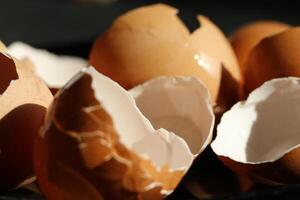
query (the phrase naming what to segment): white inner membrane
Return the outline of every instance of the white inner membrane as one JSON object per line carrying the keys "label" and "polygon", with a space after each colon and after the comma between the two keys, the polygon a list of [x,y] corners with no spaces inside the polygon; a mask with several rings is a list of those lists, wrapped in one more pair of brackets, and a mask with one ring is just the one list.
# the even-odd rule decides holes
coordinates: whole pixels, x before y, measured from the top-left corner
{"label": "white inner membrane", "polygon": [[87,61],[81,58],[72,56],[58,56],[45,50],[39,49],[34,48],[24,43],[20,42],[15,42],[8,46],[7,50],[10,54],[19,59],[29,58],[33,63],[35,67],[36,73],[49,87],[56,88],[60,88],[66,84],[73,76],[79,72],[82,68],[87,66]]}
{"label": "white inner membrane", "polygon": [[189,146],[193,154],[199,154],[202,146],[206,146],[206,142],[210,139],[210,130],[212,129],[213,115],[209,105],[208,95],[205,88],[200,86],[199,81],[195,78],[171,78],[161,77],[150,81],[145,84],[138,86],[130,91],[135,98],[137,106],[140,110],[152,124],[156,129],[163,128],[169,131],[171,131],[185,140]]}

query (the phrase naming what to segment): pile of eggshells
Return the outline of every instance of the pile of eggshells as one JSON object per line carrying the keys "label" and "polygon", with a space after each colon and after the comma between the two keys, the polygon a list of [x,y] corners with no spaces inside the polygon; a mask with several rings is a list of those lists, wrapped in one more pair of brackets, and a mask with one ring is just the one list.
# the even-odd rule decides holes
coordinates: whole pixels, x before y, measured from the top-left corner
{"label": "pile of eggshells", "polygon": [[[95,41],[88,61],[80,58],[68,56],[58,56],[43,50],[36,49],[20,42],[16,42],[6,47],[0,42],[0,191],[6,191],[21,187],[26,187],[37,180],[38,190],[49,200],[65,199],[69,200],[94,199],[161,199],[172,193],[197,157],[210,145],[213,151],[224,164],[238,174],[250,176],[253,181],[265,184],[288,184],[300,182],[300,160],[298,155],[300,143],[300,77],[300,29],[283,23],[268,21],[255,22],[239,28],[228,40],[217,26],[204,16],[198,15],[199,28],[191,33],[177,15],[179,10],[163,4],[156,4],[135,9],[124,14],[116,19],[108,30]],[[222,116],[214,134],[215,115]]]}

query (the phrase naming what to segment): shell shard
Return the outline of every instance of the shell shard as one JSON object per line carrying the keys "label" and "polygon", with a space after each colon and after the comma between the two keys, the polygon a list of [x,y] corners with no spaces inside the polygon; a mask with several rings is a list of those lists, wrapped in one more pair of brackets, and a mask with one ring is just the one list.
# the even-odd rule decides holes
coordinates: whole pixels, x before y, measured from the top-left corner
{"label": "shell shard", "polygon": [[[67,84],[58,94],[50,110],[45,124],[37,143],[36,154],[36,167],[37,177],[43,191],[48,199],[67,198],[80,199],[84,193],[96,199],[108,198],[115,199],[160,199],[173,191],[192,163],[194,158],[207,144],[211,136],[211,129],[203,129],[208,133],[198,133],[206,136],[199,144],[198,148],[191,146],[192,141],[185,141],[186,138],[177,136],[181,134],[162,128],[158,129],[148,120],[131,94],[139,89],[134,89],[129,93],[112,80],[99,73],[93,67],[85,68]],[[198,99],[202,105],[198,106],[198,102],[192,102],[197,108],[206,105],[207,115],[201,116],[210,118],[208,127],[213,127],[214,119],[209,102],[208,91],[198,80],[185,78],[181,79],[166,78],[157,80],[184,87],[189,83],[194,86],[189,87],[200,91],[199,96],[203,95],[203,99]],[[62,178],[56,171],[69,174]],[[147,86],[141,86],[140,90],[146,91]],[[155,79],[149,86],[157,81]],[[76,186],[72,185],[76,180]],[[192,152],[195,148],[196,153]],[[176,82],[184,82],[179,84]]]}
{"label": "shell shard", "polygon": [[278,160],[290,151],[296,148],[300,145],[300,137],[298,133],[298,120],[300,120],[300,110],[298,105],[300,97],[300,78],[287,78],[275,79],[265,83],[260,87],[251,93],[246,101],[237,103],[227,112],[223,116],[221,122],[218,126],[217,131],[217,136],[211,145],[214,151],[219,155],[228,157],[236,161],[244,163],[257,164],[267,162],[272,162]]}
{"label": "shell shard", "polygon": [[16,69],[14,61],[7,55],[3,53],[0,53],[1,72],[2,74],[0,81],[0,95],[2,95],[13,81],[17,80],[19,78],[18,76],[17,69]]}
{"label": "shell shard", "polygon": [[46,110],[52,100],[52,96],[49,89],[47,87],[33,72],[31,63],[25,60],[18,60],[3,52],[0,52],[0,86],[1,90],[0,97],[0,178],[0,191],[4,191],[12,189],[19,186],[25,180],[30,179],[34,176],[33,167],[33,153],[34,139],[37,134],[42,124]]}
{"label": "shell shard", "polygon": [[251,52],[252,50],[262,39],[267,38],[291,28],[291,26],[287,24],[275,21],[267,20],[262,20],[264,21],[259,21],[251,22],[237,29],[230,37],[230,41],[238,59],[242,73],[245,71],[245,64],[248,58],[248,56]]}
{"label": "shell shard", "polygon": [[4,51],[6,48],[6,47],[2,42],[0,39],[0,51]]}
{"label": "shell shard", "polygon": [[299,106],[300,79],[293,77],[274,79],[265,83],[251,93],[246,101],[237,103],[228,111],[223,116],[220,123],[217,128],[217,136],[211,145],[213,150],[225,164],[238,173],[247,174],[251,175],[255,180],[267,184],[277,184],[300,183],[300,163],[298,162],[300,141],[299,130],[300,111]]}
{"label": "shell shard", "polygon": [[245,69],[244,73],[245,79],[245,92],[249,93],[261,85],[266,81],[276,78],[291,76],[299,76],[300,74],[299,66],[300,64],[299,58],[300,54],[300,42],[299,37],[300,31],[300,27],[293,27],[286,30],[266,38],[262,39],[252,50],[249,54],[247,61],[245,64]]}
{"label": "shell shard", "polygon": [[8,46],[7,51],[9,53],[15,57],[21,59],[28,58],[33,62],[35,71],[38,76],[49,86],[47,87],[59,89],[69,81],[73,76],[79,72],[82,68],[87,66],[87,62],[83,59],[78,57],[70,56],[58,56],[45,50],[33,48],[27,44],[20,42],[14,42]]}
{"label": "shell shard", "polygon": [[234,54],[229,43],[223,33],[209,20],[203,16],[198,17],[201,26],[191,34],[177,14],[178,10],[170,6],[163,4],[155,4],[135,9],[126,13],[115,20],[109,29],[96,40],[90,54],[89,63],[93,66],[100,72],[116,81],[124,88],[129,89],[159,76],[194,76],[200,79],[206,86],[209,90],[214,103],[217,99],[221,79],[222,65],[223,64],[237,83],[241,81],[238,65]]}
{"label": "shell shard", "polygon": [[[232,48],[231,47],[229,42],[226,37],[218,27],[211,21],[206,17],[202,15],[197,15],[197,19],[201,25],[201,26],[192,33],[190,39],[190,45],[196,48],[199,48],[199,55],[203,54],[208,56],[211,60],[210,63],[219,65],[219,68],[222,63],[229,72],[233,79],[237,82],[241,82],[241,76],[239,66],[236,57]],[[218,67],[217,66],[211,68],[213,69]],[[205,57],[202,61],[205,62]],[[217,72],[212,72],[215,73]]]}

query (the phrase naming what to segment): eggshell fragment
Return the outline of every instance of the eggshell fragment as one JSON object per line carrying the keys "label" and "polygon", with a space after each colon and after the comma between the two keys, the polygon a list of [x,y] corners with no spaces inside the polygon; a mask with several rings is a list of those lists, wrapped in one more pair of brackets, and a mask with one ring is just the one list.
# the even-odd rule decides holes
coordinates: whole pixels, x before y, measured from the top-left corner
{"label": "eggshell fragment", "polygon": [[33,63],[35,67],[35,71],[38,76],[47,84],[49,88],[54,89],[58,89],[65,85],[73,76],[79,72],[82,68],[87,66],[87,61],[81,58],[72,56],[58,56],[45,50],[33,48],[27,44],[20,42],[14,42],[8,46],[8,52],[15,57],[21,59],[25,58],[29,58]]}
{"label": "eggshell fragment", "polygon": [[230,36],[230,40],[233,48],[236,54],[242,73],[245,69],[245,63],[247,60],[249,54],[254,47],[263,39],[272,36],[288,29],[292,27],[291,26],[287,24],[279,22],[267,20],[263,21],[257,21],[249,23],[243,26],[238,29]]}
{"label": "eggshell fragment", "polygon": [[290,76],[300,76],[300,58],[300,37],[299,39],[300,31],[300,27],[296,27],[267,38],[263,39],[251,52],[249,56],[246,64],[245,77],[245,89],[247,93],[251,92],[253,90],[258,87],[266,81],[275,78]]}
{"label": "eggshell fragment", "polygon": [[5,45],[0,41],[0,51],[2,51],[6,49]]}
{"label": "eggshell fragment", "polygon": [[217,136],[211,145],[214,152],[218,155],[223,157],[222,160],[230,167],[240,173],[247,173],[251,174],[262,181],[272,183],[300,183],[300,164],[298,160],[299,156],[300,137],[299,132],[300,109],[299,105],[300,99],[300,78],[289,77],[271,80],[265,83],[260,87],[252,92],[246,101],[237,103],[227,112],[223,116],[220,123],[217,128]]}
{"label": "eggshell fragment", "polygon": [[221,31],[209,20],[203,16],[197,16],[201,26],[191,34],[177,15],[178,11],[174,8],[163,4],[157,4],[138,8],[126,13],[115,20],[111,27],[102,35],[97,39],[90,54],[89,63],[97,68],[97,70],[116,81],[121,85],[128,89],[158,76],[194,76],[200,79],[208,88],[215,103],[217,97],[221,78],[221,66],[222,62],[235,79],[239,82],[240,78],[239,68],[234,54],[229,43]]}
{"label": "eggshell fragment", "polygon": [[52,95],[47,87],[39,78],[34,75],[33,69],[29,62],[25,60],[21,61],[14,59],[5,53],[0,51],[0,178],[0,191],[8,190],[18,186],[25,180],[34,177],[33,166],[33,152],[34,140],[43,121],[46,110],[52,99]]}
{"label": "eggshell fragment", "polygon": [[[177,107],[180,107],[181,100],[186,95],[186,100],[194,100],[189,103],[200,109],[192,113],[187,112],[186,120],[199,120],[197,129],[192,129],[182,138],[178,135],[182,134],[170,132],[163,127],[156,130],[151,123],[142,113],[137,106],[133,97],[115,82],[99,73],[91,67],[84,70],[76,76],[57,94],[56,98],[49,111],[47,119],[38,139],[36,145],[35,167],[38,181],[47,199],[160,199],[172,192],[188,169],[194,158],[208,144],[212,130],[202,126],[206,118],[210,119],[205,126],[213,127],[214,118],[209,101],[208,92],[202,84],[194,78],[162,78],[151,82],[132,91],[138,98],[154,91],[146,85],[160,84],[166,87],[160,94],[178,92],[179,99]],[[191,134],[201,141],[185,141]],[[191,94],[181,89],[186,87],[189,91],[193,89],[195,93]],[[165,98],[161,103],[165,105],[171,101]],[[149,106],[149,101],[141,106]],[[197,118],[202,111],[202,119]],[[174,115],[179,111],[174,110]],[[194,142],[200,145],[195,146]]]}

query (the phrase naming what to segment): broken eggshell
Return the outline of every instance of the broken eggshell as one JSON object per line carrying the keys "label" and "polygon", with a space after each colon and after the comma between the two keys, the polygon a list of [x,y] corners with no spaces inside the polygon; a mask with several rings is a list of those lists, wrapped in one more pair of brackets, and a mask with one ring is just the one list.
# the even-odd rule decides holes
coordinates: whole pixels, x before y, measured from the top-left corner
{"label": "broken eggshell", "polygon": [[211,145],[213,150],[224,162],[227,165],[238,173],[249,174],[253,177],[261,182],[270,184],[278,183],[282,184],[289,183],[300,183],[300,171],[299,152],[300,140],[299,129],[300,111],[299,107],[300,93],[300,78],[284,78],[274,79],[265,83],[251,93],[246,101],[237,103],[228,111],[223,116],[220,123],[217,128],[217,136]]}
{"label": "broken eggshell", "polygon": [[231,33],[230,40],[231,44],[236,54],[237,58],[239,62],[239,66],[241,67],[241,71],[244,72],[245,70],[245,63],[247,60],[249,54],[256,45],[263,39],[271,36],[291,28],[291,26],[287,24],[275,21],[265,20],[263,21],[257,21],[246,24],[239,28],[232,34]]}
{"label": "broken eggshell", "polygon": [[244,74],[245,78],[245,91],[247,94],[254,90],[266,81],[270,80],[274,78],[284,77],[291,76],[300,76],[300,68],[299,70],[300,62],[300,37],[299,39],[300,31],[300,27],[295,27],[266,38],[260,41],[260,43],[255,46],[249,55],[247,60]]}
{"label": "broken eggshell", "polygon": [[87,61],[81,58],[72,56],[59,56],[45,50],[33,48],[27,44],[20,42],[14,42],[8,46],[7,51],[12,55],[17,58],[21,59],[26,58],[30,59],[34,65],[36,74],[46,83],[51,90],[55,92],[67,83],[73,76],[79,72],[82,68],[87,66]]}
{"label": "broken eggshell", "polygon": [[129,89],[135,86],[158,76],[194,76],[198,78],[206,85],[209,90],[213,100],[215,103],[217,97],[221,79],[221,72],[222,64],[238,84],[241,80],[238,64],[233,51],[229,43],[224,35],[217,26],[204,16],[199,15],[197,19],[202,26],[191,33],[177,15],[178,10],[170,6],[162,4],[157,4],[146,6],[132,10],[117,18],[109,29],[96,40],[90,54],[89,63],[102,73],[116,81],[125,88]]}
{"label": "broken eggshell", "polygon": [[0,52],[0,178],[0,191],[6,191],[22,185],[22,183],[30,183],[34,175],[33,164],[33,154],[34,140],[43,122],[45,113],[48,106],[52,100],[52,96],[47,86],[34,74],[32,64],[26,60],[20,60],[14,59],[4,52]]}
{"label": "broken eggshell", "polygon": [[[99,73],[94,68],[89,67],[73,78],[57,95],[50,109],[44,126],[36,143],[35,160],[35,169],[38,181],[45,196],[50,199],[160,199],[172,192],[188,169],[196,155],[200,153],[210,141],[214,119],[207,89],[195,78],[159,78],[131,91],[137,99],[137,106],[133,97],[125,90],[112,80]],[[165,111],[161,116],[165,122],[160,124],[156,118],[147,119],[143,114],[156,116],[162,104],[171,109],[177,108],[181,110]],[[154,100],[153,112],[147,113],[151,102],[146,100],[149,94],[157,95],[156,99],[162,100],[160,105]],[[191,124],[192,128],[186,130],[185,134],[170,131],[163,126],[170,126],[175,131],[181,131],[183,127]],[[190,109],[184,110],[182,106],[186,106],[194,109],[192,113]],[[160,84],[162,90],[158,93],[157,88]],[[156,125],[158,129],[153,128],[152,122]],[[186,118],[178,121],[182,116]],[[170,116],[164,116],[169,112]],[[194,136],[195,140],[189,138]]]}
{"label": "broken eggshell", "polygon": [[0,51],[2,51],[6,49],[6,47],[1,41],[0,39]]}

